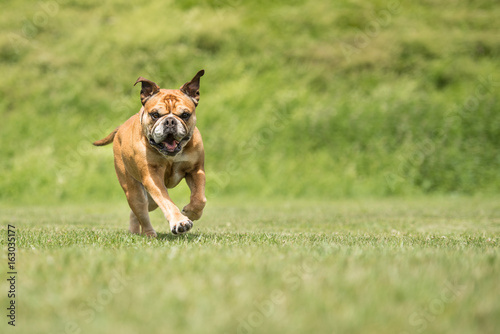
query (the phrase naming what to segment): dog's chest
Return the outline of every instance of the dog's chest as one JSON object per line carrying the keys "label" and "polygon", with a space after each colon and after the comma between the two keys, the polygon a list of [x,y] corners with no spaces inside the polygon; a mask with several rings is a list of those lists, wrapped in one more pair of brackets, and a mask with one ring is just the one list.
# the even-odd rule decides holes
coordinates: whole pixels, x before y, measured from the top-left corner
{"label": "dog's chest", "polygon": [[186,173],[189,168],[189,164],[187,164],[183,162],[175,162],[177,163],[172,163],[168,165],[165,171],[165,179],[164,177],[165,184],[167,188],[173,188],[178,185],[179,182],[185,177]]}
{"label": "dog's chest", "polygon": [[174,188],[187,174],[193,170],[193,161],[196,161],[197,156],[192,153],[181,152],[183,153],[178,155],[171,160],[167,161],[167,164],[165,172],[165,184],[167,188]]}

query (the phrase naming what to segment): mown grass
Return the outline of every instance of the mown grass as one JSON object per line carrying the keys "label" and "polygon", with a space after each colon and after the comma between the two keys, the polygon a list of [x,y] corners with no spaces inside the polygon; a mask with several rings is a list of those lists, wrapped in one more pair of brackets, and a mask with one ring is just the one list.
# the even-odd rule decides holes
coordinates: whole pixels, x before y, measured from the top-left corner
{"label": "mown grass", "polygon": [[[306,332],[329,333],[472,333],[494,333],[500,324],[499,285],[500,206],[497,199],[470,198],[407,199],[325,202],[283,201],[244,204],[227,201],[211,204],[203,218],[187,236],[175,237],[167,233],[167,226],[159,213],[153,213],[153,224],[160,234],[157,240],[131,235],[126,232],[128,211],[125,205],[62,206],[56,207],[3,207],[0,219],[3,236],[8,222],[17,228],[18,312],[16,331],[23,333],[115,333],[302,333]],[[1,303],[5,304],[6,296],[2,294]]]}

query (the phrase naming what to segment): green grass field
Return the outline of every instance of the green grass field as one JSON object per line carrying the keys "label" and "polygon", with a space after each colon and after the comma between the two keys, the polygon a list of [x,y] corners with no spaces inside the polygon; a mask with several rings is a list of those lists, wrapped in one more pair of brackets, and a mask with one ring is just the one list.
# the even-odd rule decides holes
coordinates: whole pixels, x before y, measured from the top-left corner
{"label": "green grass field", "polygon": [[[154,239],[128,234],[127,229],[128,210],[125,205],[67,206],[21,208],[3,207],[0,219],[3,236],[8,223],[17,228],[19,305],[16,332],[21,333],[387,333],[495,333],[500,325],[499,283],[500,206],[498,199],[448,198],[403,199],[323,202],[290,201],[240,204],[229,201],[209,205],[205,215],[188,235],[177,237],[168,234],[167,224],[156,211],[152,216],[159,237]],[[0,303],[6,305],[6,295],[2,292]]]}
{"label": "green grass field", "polygon": [[[375,333],[496,333],[500,327],[500,153],[500,7],[497,0],[452,1],[344,0],[202,0],[135,2],[128,0],[2,0],[0,16],[0,236],[2,272],[7,272],[7,225],[17,227],[17,327],[7,327],[8,283],[3,277],[0,285],[1,333]],[[140,110],[139,88],[132,85],[140,75],[166,88],[177,88],[205,68],[196,120],[205,142],[208,204],[203,218],[187,236],[175,237],[168,233],[167,224],[158,212],[153,213],[153,225],[160,234],[156,240],[128,234],[128,207],[115,175],[111,147],[99,148],[90,145]],[[188,196],[185,184],[171,192],[181,208]]]}

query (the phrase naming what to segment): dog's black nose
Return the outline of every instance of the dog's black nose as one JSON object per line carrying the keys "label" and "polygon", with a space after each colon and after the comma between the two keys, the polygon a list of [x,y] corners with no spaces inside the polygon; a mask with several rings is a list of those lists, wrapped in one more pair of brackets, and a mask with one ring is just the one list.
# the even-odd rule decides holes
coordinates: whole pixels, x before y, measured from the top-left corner
{"label": "dog's black nose", "polygon": [[170,128],[174,128],[176,124],[176,122],[174,118],[172,117],[168,117],[166,118],[164,123],[165,127]]}

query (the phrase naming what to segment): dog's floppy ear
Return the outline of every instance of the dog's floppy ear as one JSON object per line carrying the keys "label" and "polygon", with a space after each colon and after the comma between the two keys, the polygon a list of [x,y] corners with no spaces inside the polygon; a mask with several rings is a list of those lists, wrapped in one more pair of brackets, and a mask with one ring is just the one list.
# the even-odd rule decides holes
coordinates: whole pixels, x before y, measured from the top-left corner
{"label": "dog's floppy ear", "polygon": [[198,104],[200,95],[199,92],[200,81],[200,77],[203,76],[205,71],[202,68],[195,76],[191,81],[184,84],[180,89],[182,92],[190,97],[197,106]]}
{"label": "dog's floppy ear", "polygon": [[142,85],[140,96],[141,98],[141,103],[144,105],[149,98],[159,92],[160,88],[157,84],[153,82],[142,77],[139,77],[135,83],[134,86],[141,81]]}

